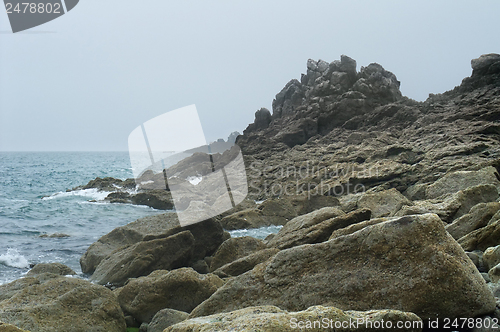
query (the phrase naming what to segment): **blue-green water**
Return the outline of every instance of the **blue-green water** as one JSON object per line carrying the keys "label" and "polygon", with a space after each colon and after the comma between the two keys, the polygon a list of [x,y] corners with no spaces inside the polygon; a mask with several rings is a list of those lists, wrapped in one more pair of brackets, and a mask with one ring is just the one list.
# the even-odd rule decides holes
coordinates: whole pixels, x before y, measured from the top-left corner
{"label": "blue-green water", "polygon": [[[118,226],[124,225],[141,217],[165,212],[146,207],[123,204],[111,204],[101,201],[107,194],[89,190],[66,193],[66,190],[86,183],[94,178],[110,176],[123,179],[132,177],[128,152],[42,152],[38,153],[0,152],[0,284],[19,278],[28,271],[29,264],[41,262],[60,262],[69,266],[80,274],[79,259],[91,243]],[[65,233],[71,236],[64,238],[40,238],[41,234]],[[94,199],[98,202],[88,202]]]}

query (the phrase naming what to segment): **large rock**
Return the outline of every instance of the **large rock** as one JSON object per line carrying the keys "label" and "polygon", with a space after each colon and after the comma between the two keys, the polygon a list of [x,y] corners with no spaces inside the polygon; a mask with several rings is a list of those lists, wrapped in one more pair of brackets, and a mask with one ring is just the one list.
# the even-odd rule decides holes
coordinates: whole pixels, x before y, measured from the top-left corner
{"label": "large rock", "polygon": [[337,198],[330,196],[324,196],[293,195],[280,198],[271,198],[266,200],[261,204],[256,207],[251,208],[236,212],[223,218],[220,222],[225,229],[230,230],[256,228],[273,225],[284,225],[294,218],[301,215],[309,213],[321,208],[326,207],[338,206],[340,204]]}
{"label": "large rock", "polygon": [[238,259],[222,266],[213,272],[215,274],[222,278],[232,276],[237,276],[246,272],[253,269],[256,265],[264,262],[279,252],[280,250],[276,248],[271,248],[258,251],[249,255]]}
{"label": "large rock", "polygon": [[37,278],[31,277],[26,277],[24,278],[18,279],[7,284],[0,285],[0,301],[11,298],[13,296],[20,291],[29,286],[39,284],[40,282]]}
{"label": "large rock", "polygon": [[157,270],[147,276],[135,279],[131,279],[118,293],[118,300],[123,310],[140,322],[144,322],[149,323],[156,313],[161,309],[168,308],[186,312],[191,312],[195,307],[208,298],[220,287],[223,285],[223,281],[215,275],[211,274],[199,274],[191,268],[182,268],[173,271]]}
{"label": "large rock", "polygon": [[310,244],[319,243],[328,240],[333,231],[358,223],[362,221],[370,219],[371,214],[370,210],[364,209],[357,210],[346,215],[344,212],[336,208],[324,208],[296,218],[295,218],[285,225],[268,243],[268,247],[275,247],[280,249],[284,249],[308,243]]}
{"label": "large rock", "polygon": [[500,245],[496,246],[487,248],[484,252],[482,256],[482,261],[487,271],[488,270],[489,270],[500,263]]}
{"label": "large rock", "polygon": [[439,197],[445,195],[449,195],[468,188],[480,185],[494,185],[498,188],[500,188],[500,182],[497,170],[493,166],[488,167],[477,171],[457,171],[449,173],[427,187],[426,192],[426,198],[430,199]]}
{"label": "large rock", "polygon": [[471,208],[470,212],[457,219],[450,224],[446,226],[446,230],[456,239],[458,239],[477,229],[481,228],[487,225],[496,212],[500,210],[500,203],[496,202],[492,202],[488,203],[482,203],[478,204]]}
{"label": "large rock", "polygon": [[77,278],[70,278],[53,275],[42,282],[26,287],[7,300],[0,302],[0,320],[30,331],[43,332],[82,332],[95,331],[124,332],[126,327],[124,316],[116,299],[112,292],[108,289]]}
{"label": "large rock", "polygon": [[192,233],[195,239],[195,248],[193,254],[193,260],[203,259],[206,256],[212,255],[224,240],[224,232],[219,222],[212,219],[184,227],[180,226],[176,213],[166,213],[159,215],[151,216],[139,219],[124,226],[116,228],[109,233],[103,236],[96,242],[92,244],[81,258],[80,263],[83,273],[92,274],[102,260],[109,256],[112,252],[120,248],[140,242],[158,238],[164,238],[174,234],[188,230]]}
{"label": "large rock", "polygon": [[91,278],[91,280],[102,285],[110,284],[116,286],[122,286],[130,278],[134,278],[147,275],[156,270],[160,270],[164,269],[168,270],[177,268],[188,265],[192,258],[195,244],[195,240],[191,232],[185,231],[166,238],[140,242],[117,250],[100,262]]}
{"label": "large rock", "polygon": [[389,218],[377,218],[371,219],[350,225],[350,226],[336,230],[330,235],[329,240],[331,240],[338,237],[351,234],[360,230],[366,227],[384,222],[398,219],[398,217],[393,217]]}
{"label": "large rock", "polygon": [[389,190],[378,192],[371,193],[367,193],[361,196],[357,202],[357,208],[365,208],[371,210],[373,218],[384,217],[389,216],[397,212],[402,206],[407,205],[412,205],[412,203],[403,195],[397,190],[393,188]]}
{"label": "large rock", "polygon": [[423,319],[441,317],[474,317],[492,312],[495,308],[495,301],[479,272],[457,243],[446,231],[440,218],[433,214],[404,217],[366,227],[352,234],[335,238],[327,242],[313,245],[304,245],[283,250],[265,263],[256,266],[253,270],[232,279],[193,311],[189,317],[206,316],[215,313],[226,312],[256,305],[275,305],[286,310],[302,310],[318,304],[333,306],[346,310],[392,309],[413,312]]}
{"label": "large rock", "polygon": [[449,196],[441,196],[440,198],[414,202],[416,208],[423,209],[436,214],[446,223],[450,223],[468,213],[472,207],[480,203],[484,203],[493,202],[497,200],[499,196],[496,186],[490,184],[488,185],[480,185],[461,190]]}
{"label": "large rock", "polygon": [[458,238],[458,243],[462,246],[464,250],[468,251],[479,250],[484,251],[490,247],[494,247],[500,244],[500,220],[498,220],[493,223],[469,233],[459,239]]}
{"label": "large rock", "polygon": [[63,264],[59,263],[39,263],[34,266],[29,272],[28,270],[27,276],[33,276],[38,274],[47,273],[51,273],[64,276],[67,275],[76,275],[75,271]]}
{"label": "large rock", "polygon": [[243,332],[266,331],[281,332],[304,331],[318,332],[323,331],[374,331],[392,331],[400,321],[408,327],[405,331],[422,331],[423,322],[418,316],[412,313],[394,310],[344,311],[333,307],[314,306],[300,312],[287,312],[275,306],[256,306],[237,310],[231,312],[190,319],[172,326],[165,330],[165,332],[185,332],[234,331]]}
{"label": "large rock", "polygon": [[172,309],[163,309],[157,312],[153,318],[148,326],[147,331],[150,332],[162,332],[168,327],[176,324],[187,319],[189,315],[188,313]]}
{"label": "large rock", "polygon": [[213,271],[224,265],[255,252],[266,248],[265,243],[261,240],[248,236],[243,237],[231,238],[222,243],[222,244],[215,253],[211,262],[210,271]]}

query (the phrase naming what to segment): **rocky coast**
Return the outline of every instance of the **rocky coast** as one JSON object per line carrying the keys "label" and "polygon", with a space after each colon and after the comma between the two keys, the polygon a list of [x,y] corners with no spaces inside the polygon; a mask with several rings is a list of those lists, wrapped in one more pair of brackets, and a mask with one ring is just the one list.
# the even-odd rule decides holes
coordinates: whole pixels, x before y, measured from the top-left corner
{"label": "rocky coast", "polygon": [[[228,212],[182,228],[174,211],[143,218],[115,229],[91,245],[79,262],[88,279],[74,278],[75,272],[61,264],[37,264],[25,277],[0,287],[0,331],[46,332],[205,331],[365,331],[422,330],[489,331],[499,327],[500,304],[500,54],[487,54],[471,61],[472,74],[447,93],[431,94],[424,103],[402,96],[396,76],[375,62],[357,70],[356,61],[344,55],[336,62],[308,60],[306,73],[288,83],[274,98],[272,112],[264,108],[255,112],[255,119],[236,140],[244,158],[250,192],[243,202]],[[136,180],[96,179],[74,190],[92,188],[111,192],[106,199],[112,203],[142,204],[165,210],[174,208],[170,191],[136,186]],[[250,237],[233,237],[226,231],[271,225],[283,226],[278,233],[263,240]],[[148,174],[144,177],[162,179],[163,174]],[[228,156],[218,153],[215,162]]]}

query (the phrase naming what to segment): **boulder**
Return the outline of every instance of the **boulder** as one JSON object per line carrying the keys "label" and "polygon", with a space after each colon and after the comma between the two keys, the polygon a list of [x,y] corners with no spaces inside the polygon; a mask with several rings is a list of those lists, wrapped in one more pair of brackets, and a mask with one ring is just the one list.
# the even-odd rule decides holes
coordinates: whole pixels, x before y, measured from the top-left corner
{"label": "boulder", "polygon": [[285,225],[277,234],[273,239],[268,242],[268,247],[275,247],[280,249],[284,249],[308,243],[310,244],[319,243],[328,240],[333,231],[358,223],[365,220],[370,219],[371,214],[370,210],[364,209],[357,210],[347,214],[336,208],[324,208],[296,218],[295,218]]}
{"label": "boulder", "polygon": [[427,187],[426,192],[426,198],[431,199],[440,197],[440,196],[453,194],[462,190],[480,185],[494,185],[498,188],[500,188],[500,182],[497,170],[494,167],[490,166],[477,171],[457,171],[449,173]]}
{"label": "boulder", "polygon": [[177,233],[188,230],[192,233],[195,239],[195,245],[193,256],[194,261],[201,259],[214,253],[224,239],[224,232],[219,222],[213,219],[209,219],[202,222],[184,227],[180,226],[176,213],[166,213],[163,214],[141,218],[124,226],[116,228],[91,245],[81,258],[80,263],[83,273],[92,274],[101,261],[117,249],[151,239],[164,238]]}
{"label": "boulder", "polygon": [[446,226],[446,230],[456,239],[460,238],[475,230],[486,226],[496,212],[500,210],[500,203],[496,202],[492,202],[488,203],[480,203],[471,208],[468,214],[466,214],[459,218],[455,220],[450,224]]}
{"label": "boulder", "polygon": [[331,240],[338,237],[351,234],[360,230],[366,227],[391,220],[395,220],[399,218],[397,217],[393,217],[389,218],[376,218],[368,220],[353,224],[344,228],[343,228],[333,231],[329,238],[329,240]]}
{"label": "boulder", "polygon": [[110,284],[114,286],[122,286],[130,278],[134,278],[147,275],[156,270],[164,269],[168,270],[186,266],[192,258],[195,242],[195,240],[191,232],[186,231],[164,238],[144,241],[116,250],[105,259],[100,262],[91,278],[92,281],[102,285]]}
{"label": "boulder", "polygon": [[264,249],[251,254],[224,265],[213,272],[215,274],[222,278],[233,276],[237,276],[246,272],[253,269],[256,265],[264,262],[280,251],[276,248],[270,248],[268,249]]}
{"label": "boulder", "polygon": [[403,217],[366,227],[349,235],[341,236],[319,244],[298,246],[281,251],[268,261],[258,265],[252,270],[230,280],[207,300],[192,311],[190,318],[226,312],[257,305],[275,305],[285,310],[303,310],[313,305],[329,305],[344,310],[392,309],[413,312],[423,319],[441,317],[475,317],[495,311],[495,301],[479,272],[454,239],[447,233],[441,220],[435,213]]}
{"label": "boulder", "polygon": [[485,203],[497,201],[499,195],[496,186],[489,184],[491,185],[480,185],[461,190],[449,196],[444,195],[439,198],[420,201],[414,201],[415,207],[427,210],[438,215],[444,222],[449,223],[468,213],[472,207],[480,203]]}
{"label": "boulder", "polygon": [[67,275],[76,275],[75,271],[63,264],[59,263],[37,263],[29,272],[28,270],[27,276],[33,276],[38,274],[47,273],[51,273],[64,276]]}
{"label": "boulder", "polygon": [[[246,229],[263,227],[273,225],[262,215],[261,211],[255,208],[251,208],[236,212],[221,219],[221,224],[224,229],[229,230]],[[283,225],[286,221],[281,222]]]}
{"label": "boulder", "polygon": [[162,309],[168,308],[186,312],[191,312],[195,307],[208,298],[220,287],[223,285],[223,281],[215,275],[211,274],[199,274],[191,268],[181,268],[171,271],[159,270],[155,271],[148,276],[132,279],[118,292],[117,298],[124,312],[133,316],[137,321],[149,323],[158,311]]}
{"label": "boulder", "polygon": [[43,282],[26,287],[9,299],[0,302],[0,320],[30,331],[49,332],[79,332],[98,331],[121,332],[125,331],[126,326],[124,317],[116,298],[110,290],[102,286],[96,285],[84,280],[53,275]]}
{"label": "boulder", "polygon": [[484,265],[485,265],[486,270],[488,271],[495,266],[500,263],[500,245],[496,246],[487,248],[484,252],[482,256],[482,260]]}
{"label": "boulder", "polygon": [[484,251],[490,247],[494,247],[500,244],[500,220],[498,220],[493,223],[469,233],[457,240],[464,250],[468,251],[479,250]]}
{"label": "boulder", "polygon": [[188,313],[172,309],[166,308],[168,309],[163,309],[157,312],[149,324],[147,331],[150,332],[162,332],[168,327],[174,325],[187,319],[189,315]]}
{"label": "boulder", "polygon": [[287,332],[292,331],[309,331],[313,332],[328,331],[371,331],[375,330],[382,331],[390,331],[389,325],[395,328],[399,321],[409,327],[406,331],[422,331],[423,321],[414,313],[391,310],[345,311],[333,307],[313,306],[304,311],[288,312],[275,306],[264,305],[245,308],[226,313],[221,313],[208,316],[190,319],[170,327],[164,332],[182,332],[237,331],[242,332],[265,331]]}
{"label": "boulder", "polygon": [[255,252],[267,248],[263,241],[249,236],[232,238],[225,241],[217,250],[213,257],[211,262],[210,271],[213,271],[224,265]]}
{"label": "boulder", "polygon": [[390,216],[397,212],[402,206],[407,205],[412,205],[412,202],[410,201],[403,195],[397,190],[393,188],[393,189],[378,192],[368,193],[361,196],[357,202],[357,207],[371,210],[373,218]]}

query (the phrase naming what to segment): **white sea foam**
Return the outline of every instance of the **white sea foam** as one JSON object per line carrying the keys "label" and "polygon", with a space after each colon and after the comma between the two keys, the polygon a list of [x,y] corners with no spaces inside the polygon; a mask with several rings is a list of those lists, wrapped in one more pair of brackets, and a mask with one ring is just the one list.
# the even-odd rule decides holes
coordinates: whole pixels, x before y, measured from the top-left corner
{"label": "white sea foam", "polygon": [[228,232],[231,234],[231,237],[238,237],[249,236],[260,239],[264,239],[270,234],[275,234],[279,232],[279,230],[284,226],[277,226],[271,225],[273,226],[268,226],[259,228],[251,229],[247,229],[233,230]]}
{"label": "white sea foam", "polygon": [[2,264],[10,267],[21,268],[29,268],[29,263],[27,259],[19,253],[16,249],[10,248],[9,247],[6,254],[4,254],[0,255],[0,264]]}
{"label": "white sea foam", "polygon": [[59,192],[46,197],[41,198],[44,200],[49,200],[58,198],[76,196],[87,197],[96,200],[104,200],[104,198],[108,196],[111,192],[103,191],[99,191],[98,189],[92,188],[90,189],[84,189],[66,192]]}
{"label": "white sea foam", "polygon": [[202,176],[191,176],[185,179],[191,183],[191,184],[196,186],[198,184],[202,181]]}

